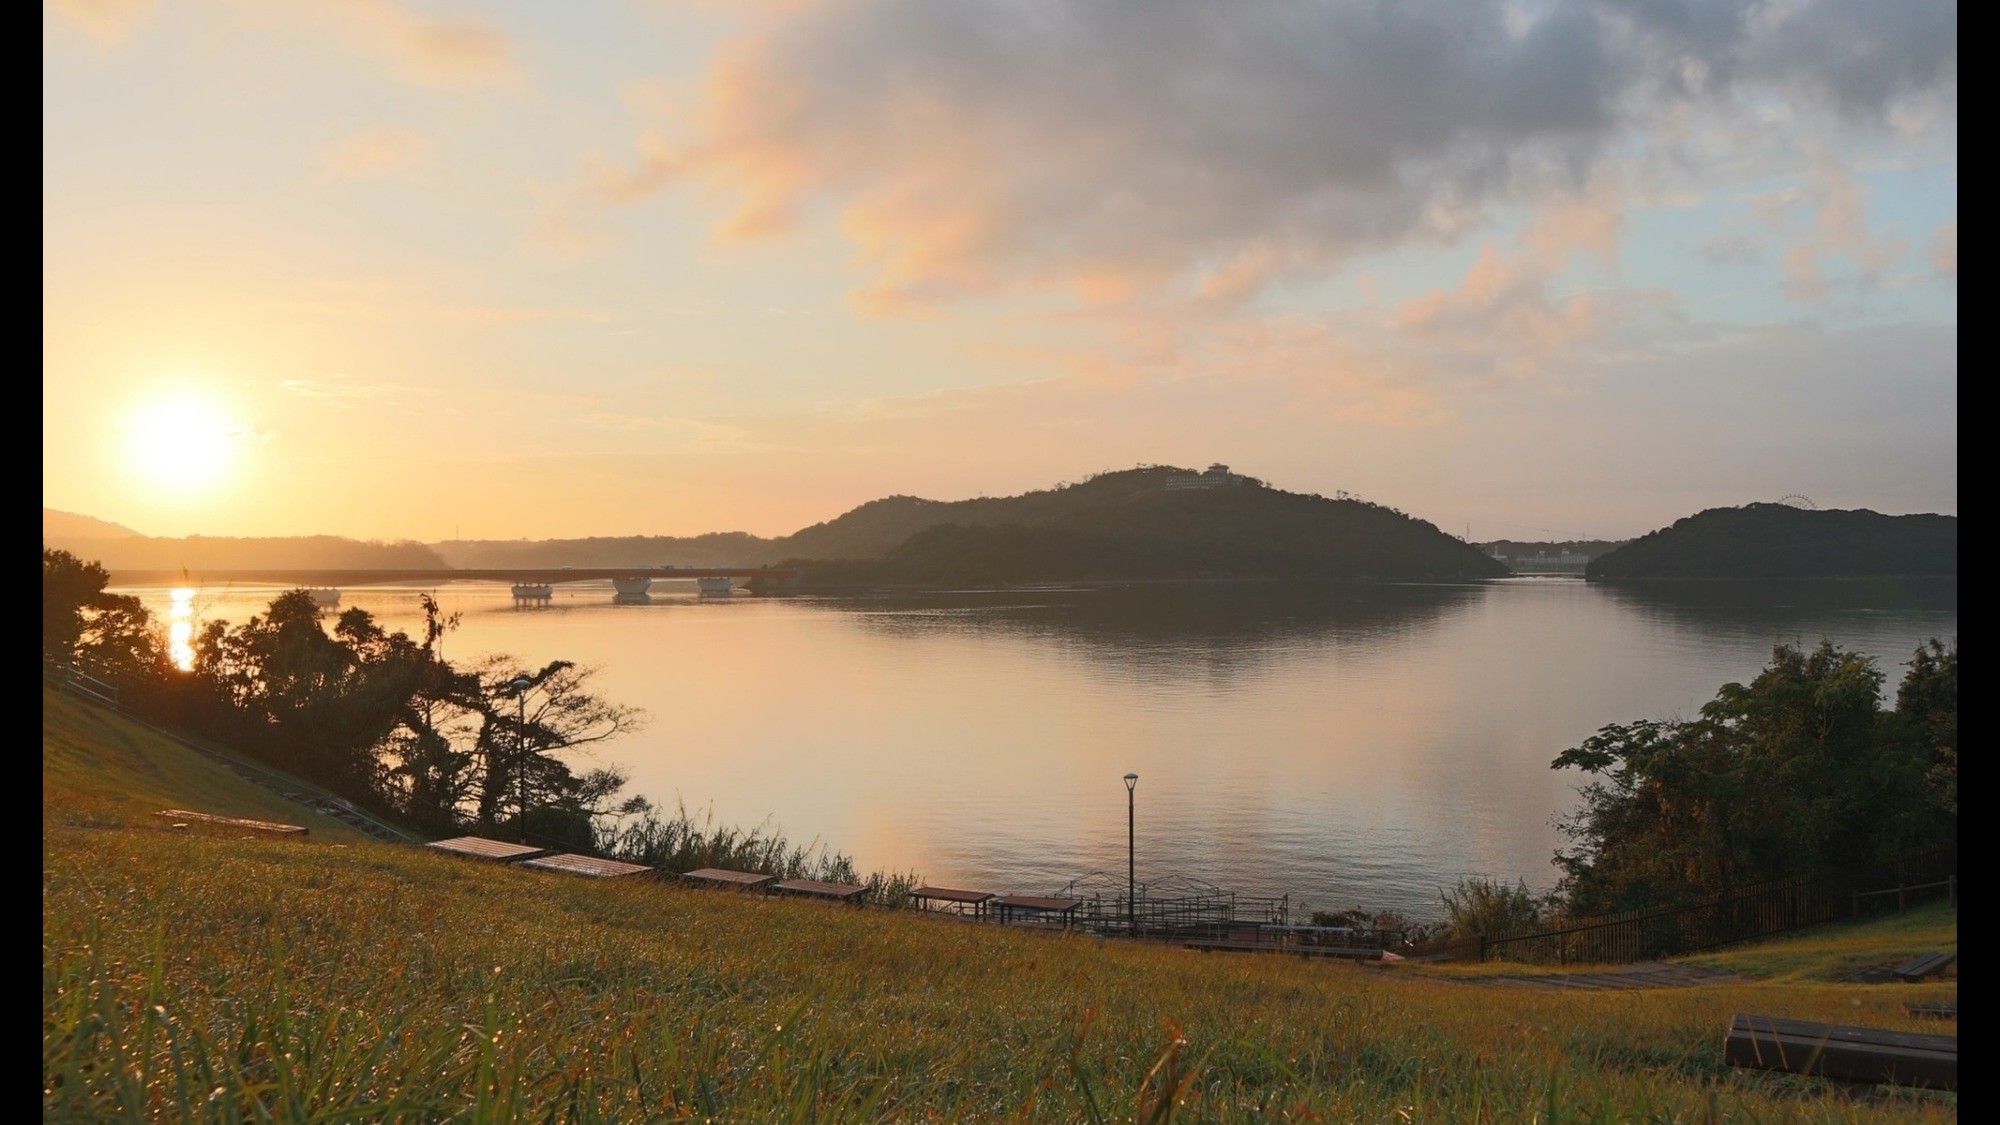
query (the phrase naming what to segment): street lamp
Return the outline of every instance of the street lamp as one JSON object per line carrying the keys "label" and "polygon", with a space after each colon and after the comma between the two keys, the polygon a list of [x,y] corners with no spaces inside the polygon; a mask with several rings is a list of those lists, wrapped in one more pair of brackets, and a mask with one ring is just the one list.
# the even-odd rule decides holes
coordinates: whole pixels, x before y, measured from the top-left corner
{"label": "street lamp", "polygon": [[1138,778],[1138,774],[1129,772],[1122,778],[1128,791],[1128,934],[1136,937],[1134,838],[1134,792]]}
{"label": "street lamp", "polygon": [[525,692],[534,685],[529,677],[522,675],[511,681],[509,685],[516,693],[518,708],[517,735],[517,790],[519,805],[517,814],[519,826],[520,842],[527,845],[526,818],[526,792],[525,778],[527,765],[525,749]]}

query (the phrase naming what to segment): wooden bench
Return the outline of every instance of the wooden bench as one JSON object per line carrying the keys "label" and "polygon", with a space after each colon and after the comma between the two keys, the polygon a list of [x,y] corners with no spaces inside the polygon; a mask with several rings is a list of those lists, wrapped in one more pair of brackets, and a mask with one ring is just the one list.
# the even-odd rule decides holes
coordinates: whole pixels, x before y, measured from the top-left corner
{"label": "wooden bench", "polygon": [[570,853],[559,853],[521,861],[520,867],[601,878],[608,878],[652,874],[654,869],[648,866]]}
{"label": "wooden bench", "polygon": [[423,846],[432,850],[463,857],[504,863],[515,862],[548,854],[548,849],[472,836],[464,836],[427,843]]}
{"label": "wooden bench", "polygon": [[1892,975],[1899,980],[1910,982],[1922,981],[1941,972],[1955,960],[1955,953],[1934,952],[1917,958],[1892,970]]}
{"label": "wooden bench", "polygon": [[771,892],[844,903],[860,906],[869,890],[868,886],[830,883],[803,879],[792,879],[774,883],[769,888]]}
{"label": "wooden bench", "polygon": [[741,890],[759,890],[777,881],[777,876],[769,874],[710,868],[702,868],[680,874],[680,880],[699,886],[723,887]]}
{"label": "wooden bench", "polygon": [[[971,915],[976,918],[985,916],[988,903],[998,897],[996,893],[930,886],[916,887],[910,894],[911,901],[920,910],[955,910],[962,913],[969,907]],[[932,903],[950,904],[942,907],[933,907]]]}
{"label": "wooden bench", "polygon": [[1725,1062],[1734,1066],[1817,1075],[1837,1079],[1898,1084],[1956,1090],[1956,1036],[1930,1035],[1739,1014],[1734,1016],[1725,1042]]}
{"label": "wooden bench", "polygon": [[266,821],[209,814],[180,809],[169,809],[156,812],[155,816],[172,822],[172,827],[183,828],[197,825],[228,830],[245,830],[281,837],[296,838],[308,836],[309,831],[306,827]]}
{"label": "wooden bench", "polygon": [[1030,917],[1041,920],[1053,917],[1061,925],[1067,927],[1073,922],[1075,913],[1082,904],[1080,899],[1034,897],[1030,896],[1006,896],[992,899],[990,905],[999,921],[1006,922],[1018,917]]}

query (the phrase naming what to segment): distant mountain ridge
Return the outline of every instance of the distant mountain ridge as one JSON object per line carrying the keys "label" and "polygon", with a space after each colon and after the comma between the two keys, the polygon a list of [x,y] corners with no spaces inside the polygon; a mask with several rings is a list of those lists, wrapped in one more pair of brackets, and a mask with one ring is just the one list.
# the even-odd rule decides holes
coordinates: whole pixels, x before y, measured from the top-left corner
{"label": "distant mountain ridge", "polygon": [[366,543],[327,536],[279,539],[51,538],[47,541],[116,570],[502,568],[802,565],[816,583],[1008,583],[1055,580],[1199,577],[1448,579],[1498,577],[1506,565],[1426,522],[1367,500],[1284,492],[1216,465],[1204,472],[1170,466],[1142,466],[1015,496],[941,501],[900,494],[864,503],[836,518],[772,539],[732,531],[689,537],[646,536],[551,540]]}
{"label": "distant mountain ridge", "polygon": [[[50,520],[51,510],[45,509],[44,546],[68,551],[82,559],[99,562],[109,571],[171,571],[347,569],[442,569],[448,566],[436,552],[422,543],[361,541],[333,536],[270,537],[250,538],[193,536],[182,538],[154,538],[83,516],[68,520]],[[88,534],[98,528],[122,530],[126,533]]]}
{"label": "distant mountain ridge", "polygon": [[1869,510],[1810,510],[1772,502],[1710,509],[1682,519],[1590,561],[1585,577],[1596,580],[1917,577],[1955,577],[1957,572],[1957,517],[1936,514],[1886,515]]}
{"label": "distant mountain ridge", "polygon": [[43,540],[114,539],[141,537],[141,533],[120,525],[81,514],[46,508],[43,511]]}

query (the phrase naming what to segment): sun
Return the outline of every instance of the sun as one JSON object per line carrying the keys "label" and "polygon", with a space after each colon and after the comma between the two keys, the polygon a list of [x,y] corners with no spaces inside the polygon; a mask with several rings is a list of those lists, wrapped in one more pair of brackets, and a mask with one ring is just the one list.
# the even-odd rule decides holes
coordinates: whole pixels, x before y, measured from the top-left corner
{"label": "sun", "polygon": [[223,410],[211,400],[189,397],[160,399],[142,406],[134,415],[127,445],[130,466],[137,476],[157,490],[183,495],[208,491],[227,478],[234,463],[237,429]]}

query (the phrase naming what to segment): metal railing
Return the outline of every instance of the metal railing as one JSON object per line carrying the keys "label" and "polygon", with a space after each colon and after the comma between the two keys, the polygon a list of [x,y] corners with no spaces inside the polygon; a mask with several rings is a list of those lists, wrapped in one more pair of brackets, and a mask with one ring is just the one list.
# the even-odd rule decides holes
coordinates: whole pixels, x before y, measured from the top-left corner
{"label": "metal railing", "polygon": [[[1793,878],[1754,886],[1727,897],[1619,915],[1578,920],[1570,925],[1538,932],[1479,937],[1479,958],[1557,964],[1634,962],[1717,947],[1815,924],[1861,916],[1864,900],[1894,897],[1897,910],[1935,896],[1939,889],[1956,902],[1955,855],[1935,853],[1891,862],[1857,872]],[[1860,890],[1888,883],[1889,889]]]}

